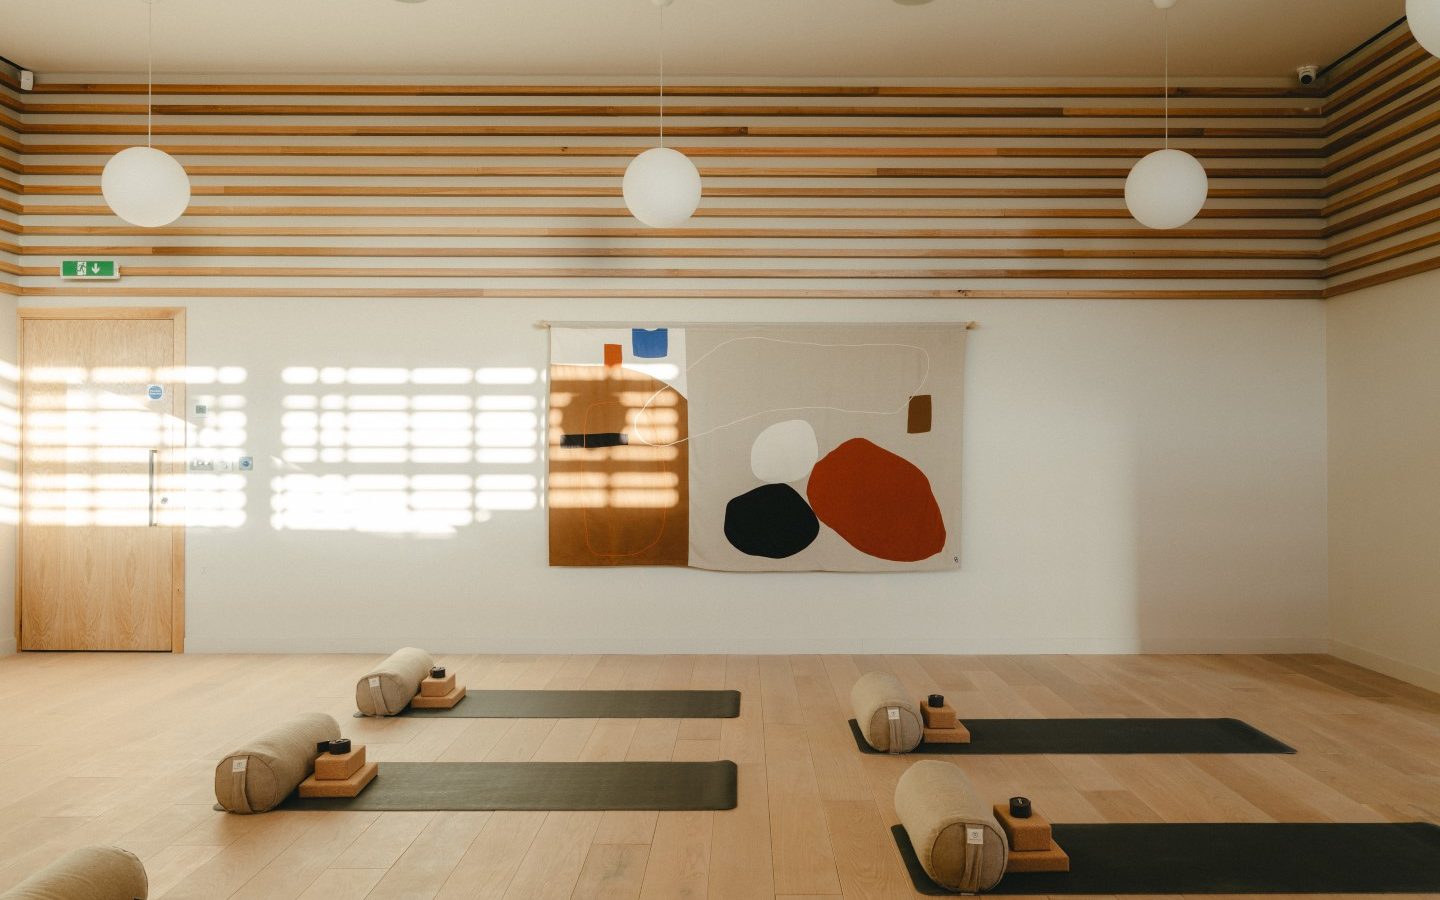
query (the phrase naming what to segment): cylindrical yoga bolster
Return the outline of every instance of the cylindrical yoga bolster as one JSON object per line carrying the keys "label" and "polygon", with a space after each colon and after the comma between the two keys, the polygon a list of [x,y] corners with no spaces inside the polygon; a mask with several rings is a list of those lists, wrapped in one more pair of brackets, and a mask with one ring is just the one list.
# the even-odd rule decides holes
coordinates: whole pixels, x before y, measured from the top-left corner
{"label": "cylindrical yoga bolster", "polygon": [[141,861],[133,854],[117,847],[91,846],[71,851],[44,869],[0,895],[0,900],[145,900],[149,896],[147,875]]}
{"label": "cylindrical yoga bolster", "polygon": [[[923,736],[923,727],[918,703],[908,695],[903,686],[894,676],[880,673],[870,673],[861,677],[852,688],[852,705],[856,720],[867,742],[875,749],[890,752],[908,752],[918,746]],[[897,709],[899,713],[898,725],[899,741],[898,746],[891,748],[891,727],[888,713],[889,709]]]}
{"label": "cylindrical yoga bolster", "polygon": [[318,753],[316,744],[340,738],[340,727],[331,716],[319,712],[300,715],[250,741],[221,760],[215,771],[215,792],[218,803],[228,811],[242,814],[265,812],[277,806],[312,772]]}
{"label": "cylindrical yoga bolster", "polygon": [[433,660],[426,651],[416,648],[403,648],[393,654],[359,680],[356,685],[356,704],[359,711],[366,716],[389,716],[399,714],[419,691],[421,682],[428,676]]}
{"label": "cylindrical yoga bolster", "polygon": [[915,763],[902,775],[896,787],[895,802],[896,813],[911,841],[922,867],[935,882],[951,890],[971,892],[984,891],[994,887],[1004,875],[1008,854],[1006,838],[992,812],[992,806],[978,797],[964,773],[952,763],[931,760]]}

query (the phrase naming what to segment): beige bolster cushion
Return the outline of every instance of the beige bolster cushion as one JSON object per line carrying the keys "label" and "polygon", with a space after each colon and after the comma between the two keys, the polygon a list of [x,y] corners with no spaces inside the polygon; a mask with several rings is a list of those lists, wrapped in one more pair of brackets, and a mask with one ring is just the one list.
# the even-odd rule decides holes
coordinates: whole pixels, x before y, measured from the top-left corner
{"label": "beige bolster cushion", "polygon": [[[909,697],[902,684],[892,674],[870,673],[861,677],[852,688],[852,706],[856,721],[867,742],[876,750],[900,753],[908,752],[918,746],[923,736],[923,726],[917,701]],[[891,728],[888,715],[890,708],[899,710],[899,745],[893,749],[890,745]]]}
{"label": "beige bolster cushion", "polygon": [[0,895],[0,900],[144,900],[149,897],[148,880],[144,867],[134,854],[116,847],[91,846],[71,851],[49,866]]}
{"label": "beige bolster cushion", "polygon": [[901,777],[896,787],[895,802],[897,816],[908,834],[924,871],[938,884],[951,890],[971,893],[990,890],[1002,879],[1007,863],[1008,845],[990,805],[977,796],[964,772],[951,763],[931,760],[915,763]]}
{"label": "beige bolster cushion", "polygon": [[428,675],[434,661],[426,651],[416,648],[403,648],[393,654],[359,680],[356,686],[356,704],[359,711],[366,716],[391,716],[401,713],[419,691],[421,683]]}
{"label": "beige bolster cushion", "polygon": [[331,716],[321,713],[310,713],[300,715],[250,741],[221,760],[215,771],[215,792],[218,803],[227,811],[244,814],[264,812],[274,808],[293,792],[314,769],[318,743],[338,739],[341,735],[339,726]]}

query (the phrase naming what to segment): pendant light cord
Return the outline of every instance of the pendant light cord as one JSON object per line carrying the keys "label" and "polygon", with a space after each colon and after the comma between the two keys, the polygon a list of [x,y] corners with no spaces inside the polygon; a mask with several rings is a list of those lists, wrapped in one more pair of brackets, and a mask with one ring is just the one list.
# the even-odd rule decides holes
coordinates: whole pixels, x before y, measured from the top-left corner
{"label": "pendant light cord", "polygon": [[659,84],[659,110],[660,114],[659,131],[660,147],[665,147],[664,117],[665,113],[665,30],[664,26],[665,18],[663,3],[659,8],[659,29],[660,33],[659,44],[659,59],[660,63]]}
{"label": "pendant light cord", "polygon": [[1170,98],[1169,79],[1169,62],[1170,50],[1169,27],[1169,8],[1164,10],[1164,144],[1165,149],[1169,149],[1169,102]]}
{"label": "pendant light cord", "polygon": [[152,134],[153,130],[153,14],[154,0],[147,0],[147,147],[151,147],[153,142]]}

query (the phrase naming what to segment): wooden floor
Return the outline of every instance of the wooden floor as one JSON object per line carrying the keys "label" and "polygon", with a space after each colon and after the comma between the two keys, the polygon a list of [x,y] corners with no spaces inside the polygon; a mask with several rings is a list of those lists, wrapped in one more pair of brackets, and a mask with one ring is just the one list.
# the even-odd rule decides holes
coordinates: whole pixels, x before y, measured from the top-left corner
{"label": "wooden floor", "polygon": [[[1295,756],[1096,757],[1074,756],[973,757],[960,762],[984,795],[1000,800],[1021,792],[1057,822],[1440,821],[1440,697],[1327,657],[495,656],[442,658],[471,688],[734,688],[743,692],[742,716],[729,720],[568,720],[352,719],[354,680],[378,657],[23,654],[0,659],[0,892],[74,845],[114,842],[141,855],[151,875],[152,897],[179,898],[681,898],[913,897],[890,837],[893,786],[912,759],[857,754],[847,727],[850,685],[863,671],[884,670],[898,675],[917,697],[938,689],[966,716],[1236,716],[1299,748]],[[279,813],[244,818],[211,811],[214,762],[247,737],[294,711],[327,711],[378,760],[735,760],[740,766],[740,808],[726,812]]]}

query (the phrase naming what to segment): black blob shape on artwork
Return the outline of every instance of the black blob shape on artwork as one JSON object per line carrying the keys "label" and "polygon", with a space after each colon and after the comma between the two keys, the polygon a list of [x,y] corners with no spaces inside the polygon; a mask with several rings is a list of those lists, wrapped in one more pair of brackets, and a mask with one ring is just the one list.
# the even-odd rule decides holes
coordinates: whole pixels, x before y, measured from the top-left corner
{"label": "black blob shape on artwork", "polygon": [[778,559],[790,557],[806,549],[819,534],[819,521],[805,499],[788,484],[766,484],[729,501],[726,507],[724,533],[730,544],[746,555]]}

